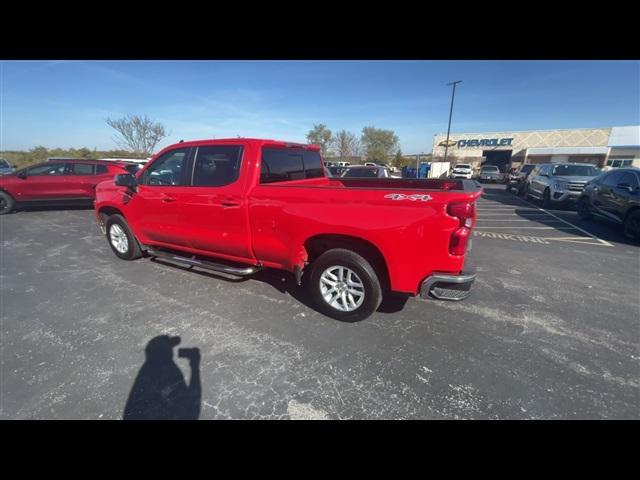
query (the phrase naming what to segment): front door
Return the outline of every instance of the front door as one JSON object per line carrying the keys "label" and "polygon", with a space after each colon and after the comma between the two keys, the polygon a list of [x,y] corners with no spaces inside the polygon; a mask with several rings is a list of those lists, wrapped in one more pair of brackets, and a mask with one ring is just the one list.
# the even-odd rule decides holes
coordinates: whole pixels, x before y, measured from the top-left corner
{"label": "front door", "polygon": [[177,148],[163,154],[144,170],[138,180],[137,192],[130,194],[128,202],[128,208],[132,213],[131,217],[133,229],[145,239],[154,243],[161,243],[167,246],[188,246],[188,235],[184,232],[189,228],[186,221],[187,215],[184,209],[184,199],[189,193],[189,179],[188,164],[189,148]]}
{"label": "front door", "polygon": [[47,162],[30,168],[26,170],[26,177],[21,180],[17,195],[16,200],[21,201],[46,200],[64,199],[67,191],[67,186],[66,182],[68,178],[64,163]]}

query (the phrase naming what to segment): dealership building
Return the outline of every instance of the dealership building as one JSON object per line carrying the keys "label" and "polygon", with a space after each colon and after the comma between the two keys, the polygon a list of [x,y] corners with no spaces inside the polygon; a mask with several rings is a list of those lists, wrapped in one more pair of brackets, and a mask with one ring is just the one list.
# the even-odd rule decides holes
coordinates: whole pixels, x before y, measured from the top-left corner
{"label": "dealership building", "polygon": [[[461,133],[450,134],[446,159],[453,165],[460,163],[468,163],[477,168],[484,164],[497,165],[502,172],[525,163],[565,163],[569,162],[594,164],[599,167],[622,167],[629,166],[640,167],[640,125],[617,127],[519,131]],[[446,134],[435,134],[432,153],[434,162],[444,160],[447,138]]]}

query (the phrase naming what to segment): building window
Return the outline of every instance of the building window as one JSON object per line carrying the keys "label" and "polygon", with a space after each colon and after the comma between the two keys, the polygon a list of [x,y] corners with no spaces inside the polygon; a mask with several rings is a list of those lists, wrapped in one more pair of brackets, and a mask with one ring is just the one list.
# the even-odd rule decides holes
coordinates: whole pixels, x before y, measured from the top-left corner
{"label": "building window", "polygon": [[608,160],[607,161],[607,166],[609,166],[613,168],[618,168],[629,167],[632,165],[633,159],[610,159]]}

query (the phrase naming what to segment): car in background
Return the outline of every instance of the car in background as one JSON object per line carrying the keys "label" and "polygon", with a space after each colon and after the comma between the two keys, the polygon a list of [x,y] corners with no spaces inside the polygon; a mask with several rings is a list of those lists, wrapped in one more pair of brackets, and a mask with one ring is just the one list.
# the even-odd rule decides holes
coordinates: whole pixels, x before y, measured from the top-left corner
{"label": "car in background", "polygon": [[480,183],[487,182],[494,183],[498,183],[502,182],[504,178],[497,165],[483,165],[480,170],[478,178]]}
{"label": "car in background", "polygon": [[640,168],[618,168],[604,173],[587,183],[576,204],[577,212],[582,219],[588,220],[595,216],[606,219],[622,226],[625,236],[636,241],[640,241]]}
{"label": "car in background", "polygon": [[0,158],[0,175],[3,175],[11,173],[15,171],[16,167],[8,162],[5,158]]}
{"label": "car in background", "polygon": [[581,163],[549,163],[547,164],[539,164],[527,177],[524,189],[525,199],[535,198],[541,200],[543,208],[548,208],[555,204],[574,203],[582,193],[588,183],[601,173],[599,169],[593,165]]}
{"label": "car in background", "polygon": [[507,180],[507,191],[513,191],[518,195],[522,195],[524,190],[524,185],[527,178],[529,174],[533,171],[536,166],[535,164],[524,164],[517,169],[513,172],[508,175]]}
{"label": "car in background", "polygon": [[0,215],[11,212],[17,207],[43,205],[84,205],[91,206],[95,198],[95,188],[97,184],[106,180],[113,180],[116,175],[121,174],[132,173],[133,167],[137,171],[137,165],[123,162],[88,160],[65,160],[57,161],[53,160],[26,167],[9,174],[0,176]]}
{"label": "car in background", "polygon": [[342,178],[391,178],[389,171],[386,167],[376,166],[355,165],[347,168],[341,175]]}
{"label": "car in background", "polygon": [[473,173],[473,167],[469,164],[456,164],[453,168],[450,178],[455,178],[472,179]]}

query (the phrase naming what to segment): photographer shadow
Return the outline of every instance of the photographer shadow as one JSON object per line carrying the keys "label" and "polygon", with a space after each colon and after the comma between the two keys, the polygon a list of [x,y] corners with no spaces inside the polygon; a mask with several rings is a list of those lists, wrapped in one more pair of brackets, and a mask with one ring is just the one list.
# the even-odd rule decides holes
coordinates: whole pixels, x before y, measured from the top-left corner
{"label": "photographer shadow", "polygon": [[200,357],[199,349],[195,348],[185,349],[179,349],[178,355],[189,359],[191,370],[191,379],[188,386],[180,369],[173,359],[173,348],[181,342],[180,337],[170,337],[166,335],[161,335],[150,340],[145,349],[146,360],[140,369],[135,380],[124,409],[123,420],[195,420],[199,418],[201,406]]}

